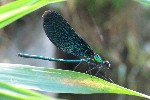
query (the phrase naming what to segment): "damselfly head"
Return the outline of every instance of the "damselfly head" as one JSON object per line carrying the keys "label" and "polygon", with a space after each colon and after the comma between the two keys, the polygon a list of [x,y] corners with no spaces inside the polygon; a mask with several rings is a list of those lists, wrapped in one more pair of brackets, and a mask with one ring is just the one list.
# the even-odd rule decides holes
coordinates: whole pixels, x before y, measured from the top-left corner
{"label": "damselfly head", "polygon": [[103,64],[108,70],[110,68],[110,64],[109,61],[105,60],[104,62],[103,60]]}

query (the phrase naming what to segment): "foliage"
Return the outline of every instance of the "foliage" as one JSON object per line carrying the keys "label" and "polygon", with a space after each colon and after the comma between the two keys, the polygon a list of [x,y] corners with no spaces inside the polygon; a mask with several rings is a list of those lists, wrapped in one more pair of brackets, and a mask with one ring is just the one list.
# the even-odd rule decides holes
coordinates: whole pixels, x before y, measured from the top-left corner
{"label": "foliage", "polygon": [[[0,71],[0,81],[9,83],[11,84],[23,86],[23,88],[36,90],[52,92],[59,93],[69,93],[84,94],[103,93],[108,93],[125,94],[143,97],[148,98],[150,99],[150,97],[146,95],[136,92],[132,90],[127,89],[112,83],[110,83],[94,76],[88,75],[83,73],[75,72],[64,70],[55,69],[40,67],[36,67],[27,65],[11,64],[0,63],[1,70]],[[0,86],[3,87],[3,85]]]}
{"label": "foliage", "polygon": [[36,11],[35,10],[44,6],[50,3],[60,2],[61,1],[65,1],[63,0],[19,0],[15,1],[0,7],[0,28],[2,28],[18,19],[32,12],[32,11]]}

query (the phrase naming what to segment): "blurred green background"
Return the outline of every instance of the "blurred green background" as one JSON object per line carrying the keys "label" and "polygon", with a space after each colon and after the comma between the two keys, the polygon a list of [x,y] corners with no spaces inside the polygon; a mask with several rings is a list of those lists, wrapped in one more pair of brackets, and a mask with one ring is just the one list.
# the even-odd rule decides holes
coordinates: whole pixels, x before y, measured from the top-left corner
{"label": "blurred green background", "polygon": [[[30,59],[26,59],[17,57],[16,54],[20,52],[25,53],[35,54],[52,57],[64,58],[69,59],[74,58],[74,56],[69,55],[60,51],[61,50],[56,49],[54,45],[50,42],[46,36],[42,27],[42,17],[41,17],[45,10],[54,10],[60,13],[70,24],[74,29],[92,48],[95,52],[99,54],[105,59],[109,60],[111,64],[111,69],[107,72],[107,76],[111,78],[115,83],[133,90],[150,95],[150,78],[149,80],[150,73],[150,9],[147,5],[143,5],[137,2],[130,0],[69,0],[65,2],[51,4],[41,8],[35,11],[7,26],[0,30],[0,58],[1,62],[22,64],[26,64],[30,65],[48,67],[55,67],[63,69],[73,69],[77,65],[59,63]],[[134,100],[145,100],[142,98],[124,95],[108,94],[80,95],[70,94],[55,94],[54,96],[71,100]],[[14,0],[0,0],[0,5],[3,5]],[[79,71],[83,70],[86,66],[80,65]],[[51,95],[53,93],[46,93],[47,95]]]}

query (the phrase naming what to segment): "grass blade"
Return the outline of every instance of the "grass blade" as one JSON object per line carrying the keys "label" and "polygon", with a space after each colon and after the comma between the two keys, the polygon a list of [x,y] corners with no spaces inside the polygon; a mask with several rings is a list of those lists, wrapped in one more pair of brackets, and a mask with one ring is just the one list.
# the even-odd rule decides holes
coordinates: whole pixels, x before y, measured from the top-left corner
{"label": "grass blade", "polygon": [[0,28],[2,28],[18,19],[35,10],[42,7],[43,6],[48,5],[46,4],[58,2],[64,1],[66,0],[18,0],[13,2],[12,2],[8,4],[4,5],[0,7]]}
{"label": "grass blade", "polygon": [[56,100],[58,99],[51,98],[35,92],[32,92],[32,91],[21,88],[18,88],[11,85],[7,84],[3,82],[0,82],[0,100]]}
{"label": "grass blade", "polygon": [[125,94],[137,96],[141,97],[148,98],[150,99],[150,96],[145,95],[141,93],[128,89],[125,88],[118,85],[107,82],[99,78],[82,73],[69,71],[63,70],[55,69],[40,67],[36,67],[27,65],[11,64],[0,63],[0,69],[1,67],[0,74],[0,81],[7,82],[15,85],[24,87],[25,88],[37,90],[53,92],[58,93],[70,93],[83,94],[102,93],[108,93]]}

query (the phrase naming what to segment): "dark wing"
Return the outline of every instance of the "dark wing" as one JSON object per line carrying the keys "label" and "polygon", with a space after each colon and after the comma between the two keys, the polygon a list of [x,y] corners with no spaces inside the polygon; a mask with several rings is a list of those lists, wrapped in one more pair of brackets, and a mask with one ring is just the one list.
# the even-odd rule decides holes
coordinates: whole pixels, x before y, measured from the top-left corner
{"label": "dark wing", "polygon": [[43,21],[44,19],[43,25],[45,32],[50,41],[57,47],[64,52],[75,55],[75,56],[92,57],[90,56],[94,54],[94,53],[92,49],[90,47],[83,39],[79,37],[73,29],[61,15],[54,11],[53,11],[47,10],[49,11],[45,11],[45,13],[43,15]]}

